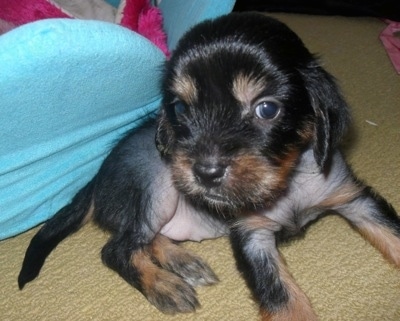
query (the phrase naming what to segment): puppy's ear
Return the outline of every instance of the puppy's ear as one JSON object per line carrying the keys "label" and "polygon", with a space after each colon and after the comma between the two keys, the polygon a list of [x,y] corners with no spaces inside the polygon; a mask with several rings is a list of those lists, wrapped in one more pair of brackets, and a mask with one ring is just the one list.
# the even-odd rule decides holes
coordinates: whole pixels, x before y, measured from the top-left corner
{"label": "puppy's ear", "polygon": [[316,161],[320,168],[324,168],[332,152],[337,146],[342,138],[347,128],[350,121],[349,108],[342,95],[333,77],[314,61],[308,67],[301,70],[304,81],[309,94],[310,101],[315,113],[314,144],[314,154]]}
{"label": "puppy's ear", "polygon": [[172,144],[174,140],[174,132],[171,125],[167,119],[165,110],[161,109],[159,116],[157,120],[157,127],[155,139],[156,146],[159,152],[162,157],[167,157],[171,154],[171,150]]}

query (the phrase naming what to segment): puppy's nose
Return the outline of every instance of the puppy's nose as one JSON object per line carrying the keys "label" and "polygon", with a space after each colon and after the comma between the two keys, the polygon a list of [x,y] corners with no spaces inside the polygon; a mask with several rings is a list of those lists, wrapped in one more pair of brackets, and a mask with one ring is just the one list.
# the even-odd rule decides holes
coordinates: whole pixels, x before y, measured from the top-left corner
{"label": "puppy's nose", "polygon": [[210,188],[219,186],[221,184],[223,176],[225,175],[226,170],[226,166],[216,163],[207,162],[201,163],[203,162],[198,162],[193,165],[193,171],[196,178],[201,184],[205,186]]}

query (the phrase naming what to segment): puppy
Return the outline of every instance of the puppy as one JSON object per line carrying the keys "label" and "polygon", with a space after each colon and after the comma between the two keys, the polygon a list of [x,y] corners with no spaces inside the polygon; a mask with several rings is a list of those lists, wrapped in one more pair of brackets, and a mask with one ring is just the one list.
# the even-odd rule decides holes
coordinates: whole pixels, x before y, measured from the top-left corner
{"label": "puppy", "polygon": [[396,265],[400,267],[400,221],[395,211],[389,203],[353,175],[338,149],[338,145],[349,123],[348,107],[332,77],[318,63],[295,34],[282,23],[255,13],[237,14],[233,13],[195,26],[181,40],[165,68],[162,81],[163,101],[157,117],[150,117],[141,127],[130,132],[118,143],[105,160],[96,176],[34,236],[27,250],[18,281],[21,289],[37,276],[47,256],[61,241],[92,219],[101,227],[109,231],[112,236],[101,252],[103,262],[141,292],[152,304],[165,313],[191,312],[199,305],[194,287],[217,282],[217,277],[206,263],[171,240],[200,240],[229,235],[239,267],[259,304],[262,320],[296,320],[311,321],[317,319],[308,299],[292,278],[277,248],[277,242],[299,233],[310,223],[326,212],[335,212],[343,217]]}

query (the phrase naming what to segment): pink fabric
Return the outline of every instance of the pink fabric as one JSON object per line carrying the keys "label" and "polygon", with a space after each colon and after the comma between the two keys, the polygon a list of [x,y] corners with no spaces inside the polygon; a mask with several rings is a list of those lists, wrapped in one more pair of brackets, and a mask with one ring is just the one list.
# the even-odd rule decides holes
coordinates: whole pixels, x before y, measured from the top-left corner
{"label": "pink fabric", "polygon": [[146,0],[125,0],[125,4],[123,8],[123,14],[120,23],[121,25],[134,31],[137,32],[138,28],[139,21],[139,17],[141,13],[145,8],[149,7],[149,2]]}
{"label": "pink fabric", "polygon": [[[163,29],[163,22],[161,10],[152,6],[149,0],[126,0],[123,10],[120,24],[125,27],[144,36],[152,42],[163,51],[166,56],[170,56],[167,46],[166,35]],[[72,18],[55,6],[50,2],[46,0],[0,0],[0,21],[5,22],[0,25],[0,34],[12,29],[13,27],[43,19],[52,18]]]}
{"label": "pink fabric", "polygon": [[169,51],[168,51],[166,35],[162,27],[163,25],[163,21],[161,12],[157,7],[152,7],[143,11],[139,18],[138,27],[138,33],[142,35],[151,41],[160,49],[161,49],[166,56],[169,57]]}
{"label": "pink fabric", "polygon": [[125,6],[123,9],[123,15],[120,24],[125,27],[140,34],[148,39],[161,49],[166,56],[169,56],[169,52],[167,46],[166,35],[162,27],[163,25],[163,20],[161,10],[151,5],[149,0],[126,0]]}
{"label": "pink fabric", "polygon": [[387,21],[388,25],[383,31],[380,35],[380,38],[391,61],[396,71],[400,74],[400,22]]}
{"label": "pink fabric", "polygon": [[43,19],[50,18],[71,18],[46,0],[0,0],[0,19],[8,22],[16,26],[22,25],[28,23]]}

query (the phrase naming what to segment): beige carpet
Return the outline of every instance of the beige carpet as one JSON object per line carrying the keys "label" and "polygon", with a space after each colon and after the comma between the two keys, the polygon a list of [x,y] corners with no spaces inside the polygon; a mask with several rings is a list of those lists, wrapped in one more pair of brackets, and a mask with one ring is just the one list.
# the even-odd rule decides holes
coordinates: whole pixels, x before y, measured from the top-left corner
{"label": "beige carpet", "polygon": [[[0,243],[0,320],[119,320],[146,321],[221,320],[238,321],[257,320],[257,309],[235,266],[227,239],[220,239],[199,244],[190,243],[186,245],[204,257],[219,275],[221,282],[215,286],[197,289],[202,306],[197,313],[173,316],[162,315],[145,300],[140,293],[130,287],[114,273],[101,264],[99,252],[107,237],[103,232],[90,225],[63,243],[52,253],[37,280],[29,284],[20,293],[16,280],[26,247],[35,230]],[[321,54],[326,66],[339,80],[346,96],[353,109],[355,125],[345,152],[356,173],[383,194],[400,212],[400,76],[395,73],[377,36],[386,24],[378,20],[366,18],[321,17],[294,15],[276,15],[297,31],[312,51]],[[400,271],[383,260],[379,253],[368,244],[342,220],[336,217],[327,217],[311,227],[304,240],[297,241],[283,247],[282,251],[294,276],[307,294],[321,320],[371,321],[400,320]]]}

